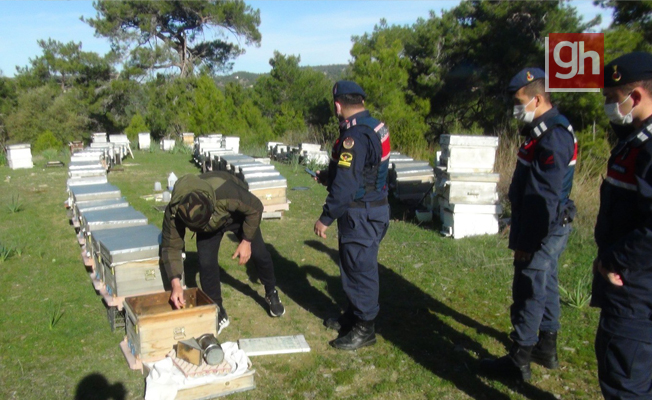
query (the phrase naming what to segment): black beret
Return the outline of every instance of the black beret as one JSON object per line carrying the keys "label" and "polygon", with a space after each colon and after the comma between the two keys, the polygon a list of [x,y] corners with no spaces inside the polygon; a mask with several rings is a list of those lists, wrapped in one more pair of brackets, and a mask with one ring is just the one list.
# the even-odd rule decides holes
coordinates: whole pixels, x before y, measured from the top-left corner
{"label": "black beret", "polygon": [[632,52],[616,58],[604,67],[604,88],[616,87],[639,81],[648,80],[652,79],[652,54],[645,52]]}
{"label": "black beret", "polygon": [[538,68],[525,68],[516,74],[511,80],[507,88],[508,92],[512,93],[516,92],[523,87],[537,80],[545,78],[545,73],[542,69]]}
{"label": "black beret", "polygon": [[360,95],[364,98],[366,98],[366,94],[362,88],[356,83],[352,81],[341,80],[341,81],[336,82],[333,88],[333,94],[334,98],[344,95],[349,94],[355,94]]}

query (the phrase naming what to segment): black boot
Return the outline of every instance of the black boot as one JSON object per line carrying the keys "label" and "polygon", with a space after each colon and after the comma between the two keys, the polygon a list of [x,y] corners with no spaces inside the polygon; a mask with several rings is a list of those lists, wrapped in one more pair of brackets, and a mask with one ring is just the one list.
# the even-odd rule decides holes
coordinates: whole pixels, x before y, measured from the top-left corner
{"label": "black boot", "polygon": [[526,382],[531,379],[531,373],[530,364],[531,354],[534,346],[521,346],[516,343],[514,343],[508,355],[493,360],[485,359],[480,362],[480,368],[486,375],[498,378],[514,379]]}
{"label": "black boot", "polygon": [[343,314],[336,318],[330,318],[326,319],[323,323],[326,328],[338,331],[339,334],[343,336],[349,333],[353,327],[355,323],[356,319],[351,309],[347,309]]}
{"label": "black boot", "polygon": [[333,347],[344,350],[356,350],[362,347],[370,346],[376,343],[376,339],[374,325],[374,321],[366,321],[358,320],[349,333],[330,342]]}
{"label": "black boot", "polygon": [[557,332],[551,332],[541,331],[539,334],[539,340],[533,349],[531,355],[531,361],[550,369],[557,369],[559,366],[557,351]]}

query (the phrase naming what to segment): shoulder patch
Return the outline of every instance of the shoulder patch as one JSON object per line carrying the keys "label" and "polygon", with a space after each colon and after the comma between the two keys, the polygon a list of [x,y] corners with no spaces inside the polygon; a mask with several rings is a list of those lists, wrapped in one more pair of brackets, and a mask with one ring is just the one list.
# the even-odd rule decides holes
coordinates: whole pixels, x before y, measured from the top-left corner
{"label": "shoulder patch", "polygon": [[350,168],[353,160],[353,154],[348,152],[342,152],[339,157],[338,166],[344,167],[346,168]]}
{"label": "shoulder patch", "polygon": [[353,148],[354,144],[355,143],[353,138],[351,137],[347,137],[342,144],[343,148],[348,150],[352,148]]}

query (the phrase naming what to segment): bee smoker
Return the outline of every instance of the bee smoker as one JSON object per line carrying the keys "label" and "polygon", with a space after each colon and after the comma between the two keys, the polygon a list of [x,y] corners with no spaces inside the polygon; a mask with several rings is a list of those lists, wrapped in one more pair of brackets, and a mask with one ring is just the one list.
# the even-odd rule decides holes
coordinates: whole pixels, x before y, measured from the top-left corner
{"label": "bee smoker", "polygon": [[221,363],[224,358],[224,354],[223,350],[216,337],[212,334],[205,334],[196,339],[202,351],[202,355],[207,364],[212,365],[217,365]]}

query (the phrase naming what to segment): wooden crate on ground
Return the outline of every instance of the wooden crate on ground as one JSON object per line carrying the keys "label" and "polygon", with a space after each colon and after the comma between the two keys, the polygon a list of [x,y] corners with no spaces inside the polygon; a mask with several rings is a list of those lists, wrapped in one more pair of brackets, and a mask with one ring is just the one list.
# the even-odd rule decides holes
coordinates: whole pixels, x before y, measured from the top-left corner
{"label": "wooden crate on ground", "polygon": [[216,325],[217,315],[217,306],[204,292],[197,288],[184,289],[185,309],[174,309],[169,302],[171,291],[126,298],[124,302],[127,338],[130,351],[137,359],[144,362],[155,361],[164,358],[178,341],[194,337],[198,337],[206,333],[211,333],[217,336]]}
{"label": "wooden crate on ground", "polygon": [[186,389],[182,389],[178,391],[175,400],[206,400],[224,396],[234,393],[255,389],[254,370],[250,370],[242,375],[236,377],[229,380],[221,381]]}

